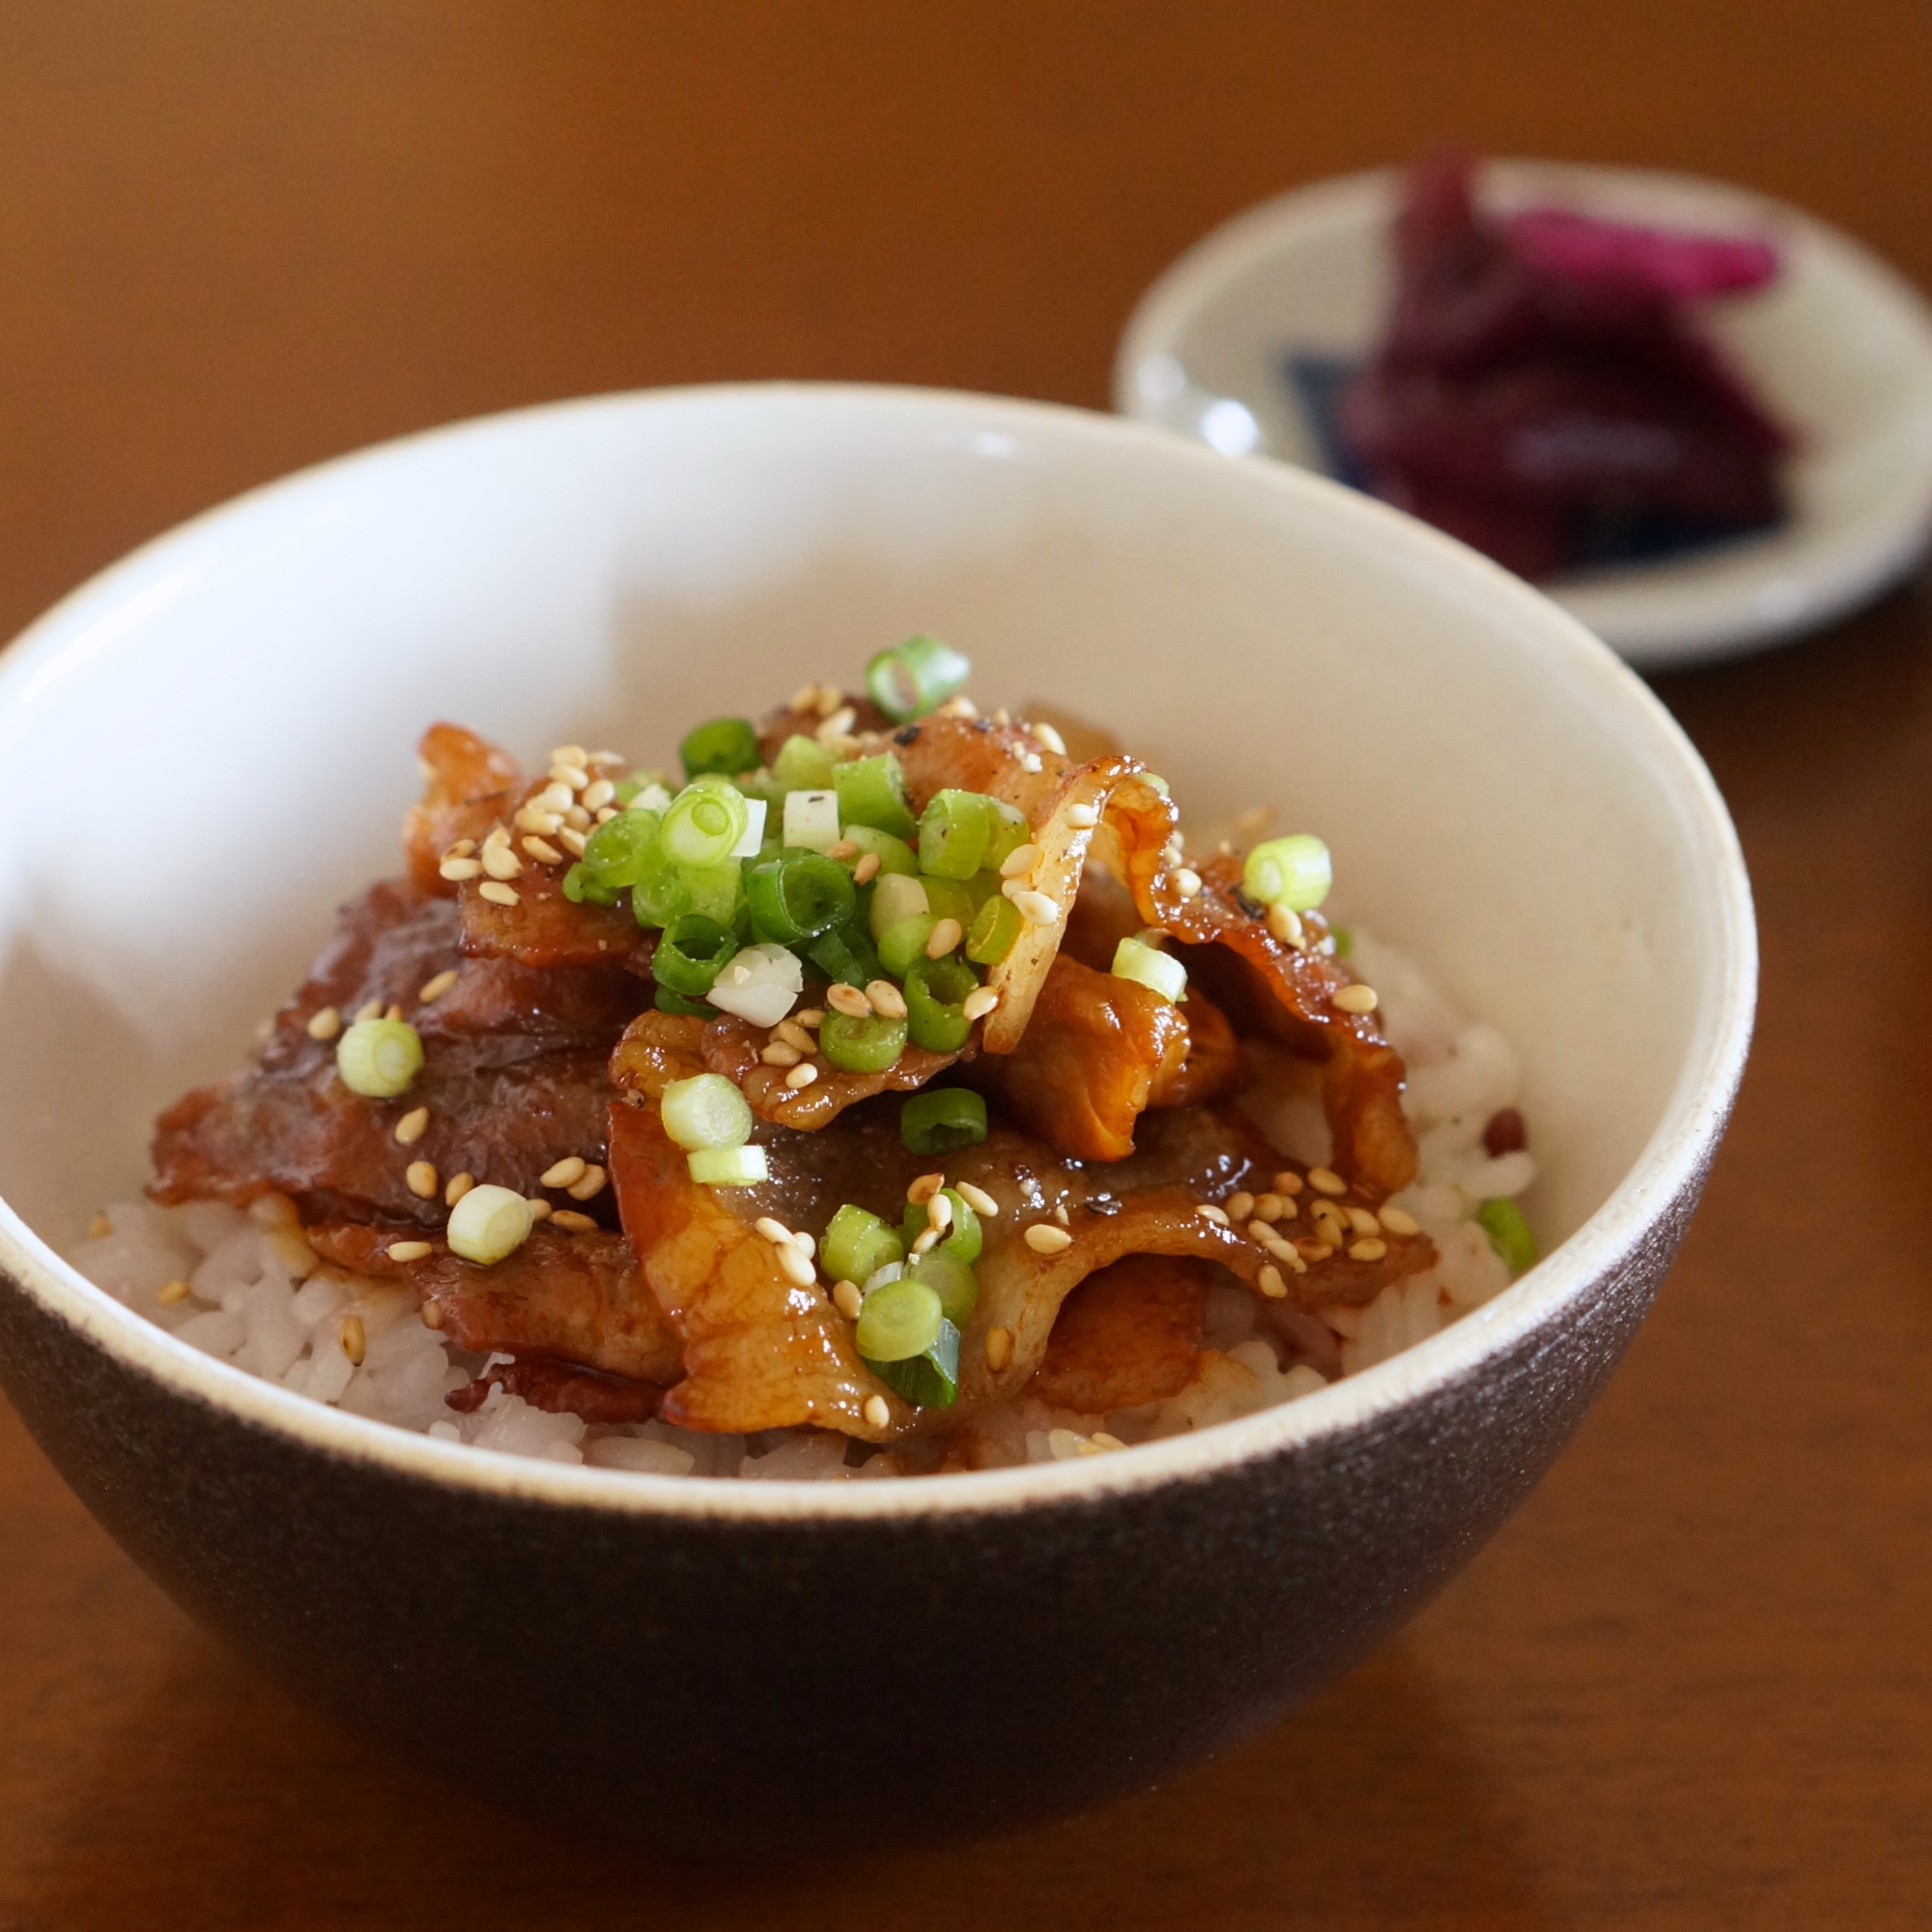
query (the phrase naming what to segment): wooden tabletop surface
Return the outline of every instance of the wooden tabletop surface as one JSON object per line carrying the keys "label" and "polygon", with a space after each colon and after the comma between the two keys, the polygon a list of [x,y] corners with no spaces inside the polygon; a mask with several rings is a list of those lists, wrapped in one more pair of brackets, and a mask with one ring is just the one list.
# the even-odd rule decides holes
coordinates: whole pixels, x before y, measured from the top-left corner
{"label": "wooden tabletop surface", "polygon": [[[667,1872],[542,1836],[336,1735],[219,1650],[123,1558],[0,1410],[0,1928],[683,1926],[931,1928],[1924,1926],[1932,1918],[1932,1288],[1922,1218],[1932,1173],[1932,603],[1921,582],[1824,638],[1657,686],[1706,753],[1736,813],[1759,895],[1765,954],[1761,1030],[1734,1125],[1675,1273],[1610,1392],[1524,1511],[1408,1631],[1299,1717],[1223,1761],[1104,1813],[969,1853],[908,1857],[867,1842],[865,1793],[852,1793],[850,1835],[806,1870]],[[448,418],[572,392],[726,377],[838,377],[945,384],[1103,406],[1113,340],[1136,294],[1179,248],[1227,213],[1289,185],[1458,140],[1483,150],[1681,167],[1747,182],[1812,206],[1932,284],[1932,14],[1911,1],[1631,0],[1592,10],[1534,0],[1356,0],[1350,7],[990,0],[975,6],[411,0],[145,7],[96,0],[20,0],[0,13],[0,636],[127,547],[241,488],[354,445]]]}

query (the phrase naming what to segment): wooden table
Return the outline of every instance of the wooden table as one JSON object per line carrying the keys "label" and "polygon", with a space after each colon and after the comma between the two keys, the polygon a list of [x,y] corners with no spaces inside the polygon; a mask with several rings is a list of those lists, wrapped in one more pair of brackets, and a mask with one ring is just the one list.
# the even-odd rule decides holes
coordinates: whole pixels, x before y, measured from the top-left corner
{"label": "wooden table", "polygon": [[[10,1417],[0,1427],[0,1927],[613,1926],[1031,1927],[1922,1925],[1932,1919],[1932,1312],[1923,1207],[1932,1174],[1932,611],[1919,585],[1828,636],[1767,658],[1659,682],[1731,798],[1761,896],[1763,1025],[1736,1122],[1678,1268],[1610,1393],[1528,1507],[1429,1612],[1303,1716],[1222,1762],[1104,1814],[961,1856],[901,1857],[867,1843],[865,1793],[852,1792],[850,1838],[807,1871],[662,1873],[552,1842],[334,1736],[187,1625],[85,1517]],[[1932,14],[1911,5],[1628,0],[1612,11],[1478,0],[1285,5],[581,5],[569,0],[156,8],[22,0],[0,21],[0,636],[123,548],[241,487],[355,444],[457,415],[607,386],[777,375],[935,383],[1103,405],[1112,340],[1137,290],[1221,215],[1286,185],[1463,138],[1481,149],[1674,165],[1747,180],[1810,204],[1932,282]]]}

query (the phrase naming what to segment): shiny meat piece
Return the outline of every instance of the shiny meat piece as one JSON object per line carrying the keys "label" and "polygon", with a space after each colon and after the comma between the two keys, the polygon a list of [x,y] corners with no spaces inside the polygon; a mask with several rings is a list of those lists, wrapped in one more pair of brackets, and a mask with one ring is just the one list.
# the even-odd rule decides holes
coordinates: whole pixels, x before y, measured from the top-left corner
{"label": "shiny meat piece", "polygon": [[[460,895],[463,949],[469,956],[509,958],[539,969],[621,963],[653,940],[640,929],[627,904],[605,906],[565,898],[560,882],[568,865],[554,867],[526,859],[522,872],[510,882],[493,882],[478,878],[464,883]],[[515,903],[506,907],[484,895],[485,883],[507,884],[518,895]]]}
{"label": "shiny meat piece", "polygon": [[447,1406],[460,1413],[473,1412],[484,1405],[492,1388],[498,1386],[544,1411],[575,1414],[586,1423],[617,1425],[645,1421],[654,1413],[663,1391],[652,1385],[546,1357],[536,1356],[495,1365],[483,1375],[444,1397]]}
{"label": "shiny meat piece", "polygon": [[465,838],[479,842],[509,807],[522,782],[517,764],[508,753],[464,727],[440,722],[427,729],[417,747],[425,777],[425,792],[406,815],[403,837],[412,881],[423,894],[454,897],[457,887],[440,876],[440,864],[450,846]]}
{"label": "shiny meat piece", "polygon": [[[612,1045],[646,992],[634,977],[611,966],[538,974],[510,962],[464,962],[457,949],[455,907],[421,895],[408,882],[388,882],[343,909],[337,928],[298,993],[280,1014],[255,1066],[186,1095],[158,1119],[155,1148],[156,1198],[168,1202],[213,1197],[242,1204],[274,1190],[290,1195],[307,1219],[349,1218],[440,1226],[446,1212],[440,1194],[420,1199],[407,1182],[410,1164],[426,1160],[441,1178],[464,1172],[530,1194],[547,1169],[570,1153],[600,1161],[611,1090],[605,1068]],[[311,1038],[307,1022],[324,1008],[335,1007],[346,1021],[369,1000],[399,1007],[424,1039],[425,1065],[407,1094],[382,1101],[352,1094],[335,1073],[335,1040]],[[394,1138],[397,1124],[419,1107],[429,1110],[426,1130],[407,1147]],[[453,967],[458,980],[426,1007],[419,988]],[[593,1213],[612,1214],[609,1198],[585,1204]]]}
{"label": "shiny meat piece", "polygon": [[1147,1106],[1157,1109],[1196,1105],[1231,1093],[1240,1082],[1243,1072],[1240,1042],[1227,1018],[1200,988],[1191,988],[1181,1011],[1188,1028],[1188,1049],[1178,1065],[1165,1062],[1155,1071]]}
{"label": "shiny meat piece", "polygon": [[1133,1254],[1087,1276],[1065,1299],[1051,1332],[1045,1357],[1029,1391],[1054,1406],[1094,1416],[1174,1396],[1185,1386],[1198,1362],[1212,1264],[1201,1261]]}
{"label": "shiny meat piece", "polygon": [[[873,1377],[858,1356],[851,1324],[834,1310],[823,1285],[795,1283],[781,1266],[777,1247],[757,1233],[740,1204],[753,1189],[713,1189],[691,1180],[685,1153],[665,1133],[655,1106],[613,1106],[610,1131],[611,1167],[626,1231],[651,1292],[681,1341],[685,1378],[666,1396],[662,1413],[675,1425],[728,1434],[805,1424],[870,1440],[885,1441],[906,1430],[915,1412]],[[886,1405],[886,1422],[868,1420],[865,1409],[875,1398]],[[786,1134],[788,1142],[812,1146],[820,1139]]]}
{"label": "shiny meat piece", "polygon": [[514,1253],[488,1268],[456,1257],[439,1237],[426,1258],[398,1264],[387,1252],[396,1241],[421,1239],[419,1229],[337,1222],[304,1230],[317,1254],[355,1273],[402,1279],[423,1298],[425,1321],[469,1352],[548,1358],[663,1388],[679,1376],[679,1341],[644,1284],[629,1242],[619,1234],[601,1231],[571,1234],[540,1224]]}

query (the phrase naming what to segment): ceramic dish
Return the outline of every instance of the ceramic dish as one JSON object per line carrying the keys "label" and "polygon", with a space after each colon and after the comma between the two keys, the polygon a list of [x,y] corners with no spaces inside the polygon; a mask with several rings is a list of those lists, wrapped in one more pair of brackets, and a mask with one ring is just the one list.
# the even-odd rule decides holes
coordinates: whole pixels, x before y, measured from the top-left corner
{"label": "ceramic dish", "polygon": [[[1722,185],[1665,173],[1509,160],[1483,169],[1483,201],[1501,210],[1550,204],[1614,219],[1775,240],[1785,258],[1780,280],[1763,295],[1711,310],[1710,323],[1801,442],[1789,472],[1796,516],[1783,527],[1681,556],[1575,574],[1548,587],[1553,597],[1634,664],[1662,667],[1721,657],[1822,627],[1878,593],[1917,562],[1932,525],[1932,313],[1915,288],[1851,238],[1790,206]],[[1297,189],[1234,217],[1180,257],[1147,293],[1129,322],[1117,356],[1113,395],[1122,413],[1196,437],[1229,455],[1263,454],[1323,469],[1321,444],[1286,370],[1290,356],[1315,356],[1345,366],[1366,357],[1378,335],[1391,281],[1387,239],[1400,175],[1382,169]]]}
{"label": "ceramic dish", "polygon": [[[0,660],[0,1369],[30,1428],[81,1496],[163,1587],[273,1676],[338,1719],[522,1803],[590,1812],[678,1843],[811,1843],[862,1811],[879,1844],[1003,1829],[1145,1785],[1280,1715],[1407,1617],[1517,1506],[1604,1384],[1669,1263],[1725,1119],[1746,1052],[1755,974],[1748,893],[1729,821],[1703,766],[1642,686],[1569,616],[1485,560],[1379,504],[1282,466],[1243,465],[1118,420],[1009,402],[891,390],[746,387],[611,398],[480,421],[346,459],[247,497],[156,543],[71,596]],[[877,640],[930,625],[972,653],[979,688],[1048,697],[1102,715],[1211,810],[1269,796],[1328,833],[1353,906],[1520,1043],[1545,1178],[1530,1205],[1548,1257],[1497,1299],[1424,1346],[1305,1400],[1194,1435],[1077,1463],[872,1485],[684,1481],[500,1457],[346,1415],[214,1362],[128,1312],[56,1259],[98,1202],[140,1183],[151,1115],[193,1078],[236,1062],[327,924],[327,906],[392,863],[415,731],[450,712],[529,753],[594,725],[663,756],[678,721],[850,667]]]}

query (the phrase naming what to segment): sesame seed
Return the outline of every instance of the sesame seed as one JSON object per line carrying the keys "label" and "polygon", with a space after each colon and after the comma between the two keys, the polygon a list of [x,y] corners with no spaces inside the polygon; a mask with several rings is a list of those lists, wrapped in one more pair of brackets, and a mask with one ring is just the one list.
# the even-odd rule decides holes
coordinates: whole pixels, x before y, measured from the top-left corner
{"label": "sesame seed", "polygon": [[914,1239],[910,1252],[916,1257],[922,1256],[930,1251],[942,1237],[939,1230],[929,1226]]}
{"label": "sesame seed", "polygon": [[942,1171],[921,1175],[908,1186],[906,1198],[910,1205],[923,1206],[931,1199],[933,1195],[945,1185],[945,1178]]}
{"label": "sesame seed", "polygon": [[980,986],[969,993],[961,1003],[961,1015],[970,1023],[989,1015],[998,1008],[1002,997],[996,989],[986,986]]}
{"label": "sesame seed", "polygon": [[355,1018],[357,1023],[380,1018],[383,1011],[383,1002],[379,999],[370,999],[356,1011]]}
{"label": "sesame seed", "polygon": [[1262,1266],[1257,1279],[1260,1290],[1267,1299],[1285,1299],[1288,1290],[1279,1269],[1272,1264]]}
{"label": "sesame seed", "polygon": [[1066,756],[1066,747],[1062,735],[1050,723],[1035,723],[1032,726],[1032,734],[1036,740],[1057,755]]}
{"label": "sesame seed", "polygon": [[310,1037],[317,1040],[327,1040],[336,1037],[341,1031],[341,1017],[338,1009],[332,1006],[320,1009],[307,1022],[306,1031]]}
{"label": "sesame seed", "polygon": [[557,841],[566,852],[577,858],[583,856],[587,841],[584,834],[573,828],[563,828],[556,831]]}
{"label": "sesame seed", "polygon": [[1332,1246],[1341,1246],[1349,1231],[1340,1211],[1329,1201],[1319,1201],[1310,1209],[1310,1220],[1319,1237]]}
{"label": "sesame seed", "polygon": [[825,848],[824,856],[835,861],[841,862],[853,859],[858,855],[860,848],[857,841],[847,838],[840,838]]}
{"label": "sesame seed", "polygon": [[1309,1169],[1307,1182],[1321,1194],[1337,1197],[1347,1192],[1347,1183],[1332,1170],[1322,1165]]}
{"label": "sesame seed", "polygon": [[394,1137],[399,1144],[406,1146],[412,1145],[421,1138],[429,1123],[429,1108],[425,1105],[409,1110],[398,1122],[394,1131]]}
{"label": "sesame seed", "polygon": [[795,712],[815,711],[818,688],[815,684],[808,683],[798,688],[792,696],[788,707]]}
{"label": "sesame seed", "polygon": [[1256,1197],[1252,1210],[1255,1217],[1265,1223],[1273,1223],[1283,1219],[1289,1206],[1278,1193],[1268,1192]]}
{"label": "sesame seed", "polygon": [[889,980],[879,979],[867,983],[865,989],[866,996],[874,1012],[889,1018],[901,1019],[907,1017],[908,1008],[899,987]]}
{"label": "sesame seed", "polygon": [[1003,729],[1009,727],[1012,722],[1009,710],[1003,705],[997,709],[993,715],[993,721],[996,725]]}
{"label": "sesame seed", "polygon": [[534,836],[526,836],[521,841],[522,849],[530,857],[544,864],[554,865],[562,864],[563,854],[546,840]]}
{"label": "sesame seed", "polygon": [[789,1243],[793,1238],[791,1230],[772,1216],[761,1216],[754,1223],[754,1231],[768,1241],[775,1244]]}
{"label": "sesame seed", "polygon": [[423,1259],[430,1255],[433,1251],[431,1242],[420,1240],[407,1240],[391,1243],[386,1251],[388,1258],[401,1264]]}
{"label": "sesame seed", "polygon": [[518,877],[524,869],[524,863],[506,844],[501,846],[485,845],[481,861],[481,867],[492,879],[508,880]]}
{"label": "sesame seed", "polygon": [[443,1323],[443,1313],[440,1304],[434,1301],[425,1301],[420,1310],[420,1319],[424,1326],[433,1330],[440,1330]]}
{"label": "sesame seed", "polygon": [[1092,1448],[1103,1452],[1112,1452],[1124,1449],[1127,1445],[1123,1440],[1108,1432],[1096,1431],[1089,1439]]}
{"label": "sesame seed", "polygon": [[1270,907],[1266,917],[1267,929],[1273,938],[1297,950],[1303,946],[1305,937],[1304,928],[1297,913],[1286,905],[1278,904]]}
{"label": "sesame seed", "polygon": [[1069,1442],[1074,1458],[1086,1458],[1105,1453],[1091,1437],[1083,1436],[1072,1431],[1057,1430],[1050,1433],[1050,1440],[1056,1447]]}
{"label": "sesame seed", "polygon": [[1348,1252],[1351,1259],[1363,1262],[1373,1262],[1382,1260],[1388,1252],[1386,1243],[1378,1238],[1369,1237],[1357,1240],[1349,1247]]}
{"label": "sesame seed", "polygon": [[1226,1227],[1231,1226],[1231,1217],[1223,1208],[1213,1204],[1203,1203],[1197,1205],[1195,1208],[1196,1215],[1216,1225]]}
{"label": "sesame seed", "polygon": [[942,958],[959,945],[964,935],[961,923],[956,918],[947,917],[939,920],[929,933],[923,950],[926,957],[932,961]]}
{"label": "sesame seed", "polygon": [[592,1216],[574,1210],[558,1208],[554,1210],[550,1218],[553,1224],[573,1233],[586,1233],[595,1231],[598,1225]]}
{"label": "sesame seed", "polygon": [[1060,910],[1056,902],[1044,893],[1029,890],[1013,895],[1012,901],[1024,920],[1031,924],[1041,926],[1053,925],[1059,920]]}
{"label": "sesame seed", "polygon": [[983,1189],[969,1181],[961,1180],[955,1184],[955,1190],[979,1215],[996,1218],[1000,1210],[998,1203]]}
{"label": "sesame seed", "polygon": [[476,851],[476,841],[469,838],[463,838],[452,844],[442,856],[446,858],[460,858],[469,856]]}
{"label": "sesame seed", "polygon": [[984,1342],[984,1355],[988,1368],[996,1373],[1003,1371],[1011,1358],[1013,1338],[1010,1331],[1004,1327],[994,1327],[987,1332]]}
{"label": "sesame seed", "polygon": [[1099,818],[1099,808],[1091,802],[1077,802],[1065,808],[1065,817],[1068,825],[1077,829],[1090,829],[1097,825]]}
{"label": "sesame seed", "polygon": [[550,782],[545,789],[526,802],[530,808],[557,815],[566,813],[576,802],[570,785],[560,782]]}
{"label": "sesame seed", "polygon": [[1333,1246],[1314,1236],[1300,1236],[1293,1243],[1296,1252],[1306,1263],[1317,1263],[1327,1260],[1335,1251]]}
{"label": "sesame seed", "polygon": [[813,707],[821,718],[829,718],[838,712],[843,703],[843,692],[837,684],[827,683],[818,687],[814,698]]}
{"label": "sesame seed", "polygon": [[582,746],[573,743],[554,747],[549,753],[550,763],[554,766],[582,767],[589,761]]}
{"label": "sesame seed", "polygon": [[1031,874],[1041,859],[1041,848],[1036,843],[1028,842],[1020,845],[1003,861],[999,868],[1002,878],[1013,878]]}
{"label": "sesame seed", "polygon": [[451,968],[438,974],[425,982],[418,990],[418,1003],[427,1004],[437,1001],[455,984],[458,978],[458,969]]}
{"label": "sesame seed", "polygon": [[1420,1225],[1411,1214],[1398,1208],[1386,1206],[1381,1208],[1379,1216],[1383,1229],[1400,1236],[1412,1236],[1420,1233]]}
{"label": "sesame seed", "polygon": [[587,1165],[582,1156],[572,1155],[557,1160],[540,1176],[540,1184],[546,1187],[566,1188],[582,1177]]}
{"label": "sesame seed", "polygon": [[477,889],[483,898],[499,906],[514,907],[520,903],[520,896],[515,888],[493,879],[485,882]]}
{"label": "sesame seed", "polygon": [[1304,1183],[1302,1177],[1292,1170],[1283,1170],[1274,1175],[1274,1188],[1280,1193],[1287,1196],[1297,1196],[1303,1191]]}
{"label": "sesame seed", "polygon": [[1199,874],[1191,868],[1183,867],[1175,871],[1174,882],[1177,890],[1183,900],[1190,900],[1199,895],[1203,888],[1203,882]]}
{"label": "sesame seed", "polygon": [[936,714],[969,720],[976,719],[979,715],[978,705],[968,696],[960,693],[938,707]]}
{"label": "sesame seed", "polygon": [[1375,1213],[1366,1208],[1350,1206],[1344,1209],[1353,1232],[1359,1236],[1374,1236],[1381,1234],[1381,1227]]}
{"label": "sesame seed", "polygon": [[867,851],[860,856],[853,871],[854,882],[858,885],[864,885],[869,882],[879,873],[882,863],[881,855],[874,851]]}
{"label": "sesame seed", "polygon": [[476,1185],[475,1178],[468,1172],[461,1172],[449,1179],[445,1186],[443,1197],[446,1206],[453,1207]]}
{"label": "sesame seed", "polygon": [[601,778],[592,781],[583,792],[582,802],[584,808],[594,812],[611,804],[615,796],[615,785],[611,780]]}
{"label": "sesame seed", "polygon": [[761,1051],[760,1059],[763,1064],[777,1067],[785,1068],[796,1066],[804,1057],[797,1048],[781,1041],[774,1040]]}
{"label": "sesame seed", "polygon": [[953,1211],[951,1200],[944,1190],[934,1193],[925,1204],[928,1227],[942,1236],[952,1226]]}
{"label": "sesame seed", "polygon": [[401,1006],[392,1002],[384,1009],[383,1016],[385,1020],[392,1023],[401,1021],[403,1017]]}
{"label": "sesame seed", "polygon": [[353,1365],[359,1367],[366,1356],[366,1330],[360,1318],[351,1314],[343,1319],[339,1329],[340,1342],[343,1351]]}
{"label": "sesame seed", "polygon": [[565,825],[572,829],[580,831],[588,831],[594,823],[591,814],[579,805],[572,805],[563,815]]}
{"label": "sesame seed", "polygon": [[810,1054],[813,1049],[813,1043],[809,1035],[791,1018],[786,1018],[773,1028],[771,1037],[774,1041],[791,1047],[802,1054]]}
{"label": "sesame seed", "polygon": [[567,1186],[566,1190],[572,1198],[581,1202],[592,1199],[606,1186],[608,1179],[607,1169],[600,1165],[589,1162],[581,1178]]}
{"label": "sesame seed", "polygon": [[1053,1213],[1053,1219],[1063,1228],[1069,1226],[1069,1213],[1064,1203],[1055,1207]]}
{"label": "sesame seed", "polygon": [[590,782],[589,774],[579,763],[561,761],[553,764],[547,776],[553,783],[567,786],[574,794],[585,790]]}
{"label": "sesame seed", "polygon": [[781,1270],[796,1287],[810,1287],[815,1283],[816,1273],[813,1264],[801,1247],[790,1241],[774,1246],[773,1251]]}
{"label": "sesame seed", "polygon": [[815,1029],[821,1026],[825,1016],[824,1011],[819,1009],[801,1009],[790,1017],[802,1029]]}
{"label": "sesame seed", "polygon": [[1378,996],[1372,987],[1358,983],[1341,987],[1332,996],[1332,1004],[1340,1010],[1358,1016],[1374,1012],[1378,1005]]}
{"label": "sesame seed", "polygon": [[618,815],[616,808],[609,804],[597,809],[595,812],[595,823],[600,826],[610,821]]}
{"label": "sesame seed", "polygon": [[190,1284],[186,1280],[176,1279],[166,1282],[156,1293],[156,1299],[163,1305],[174,1305],[189,1297],[192,1292]]}
{"label": "sesame seed", "polygon": [[1039,774],[1043,769],[1043,762],[1037,753],[1029,751],[1021,755],[1019,761],[1023,770],[1030,774]]}
{"label": "sesame seed", "polygon": [[857,1285],[848,1280],[840,1280],[832,1289],[832,1299],[838,1312],[849,1320],[856,1320],[863,1309],[863,1296]]}
{"label": "sesame seed", "polygon": [[1244,1221],[1251,1217],[1256,1206],[1256,1198],[1250,1193],[1242,1189],[1230,1197],[1226,1204],[1226,1211],[1231,1221]]}
{"label": "sesame seed", "polygon": [[1284,1244],[1276,1252],[1279,1260],[1298,1275],[1305,1275],[1308,1270],[1308,1263],[1293,1245]]}
{"label": "sesame seed", "polygon": [[856,712],[851,706],[842,705],[822,720],[814,734],[818,742],[827,745],[849,734],[856,721]]}
{"label": "sesame seed", "polygon": [[552,1203],[540,1196],[526,1197],[526,1204],[530,1209],[533,1222],[548,1219],[553,1211]]}
{"label": "sesame seed", "polygon": [[419,1160],[410,1164],[406,1171],[406,1181],[411,1191],[421,1199],[434,1199],[440,1190],[440,1178],[434,1165],[426,1160]]}
{"label": "sesame seed", "polygon": [[513,814],[513,825],[517,831],[543,836],[554,836],[562,821],[559,814],[547,811],[532,806],[524,806]]}
{"label": "sesame seed", "polygon": [[443,860],[439,867],[440,876],[446,881],[461,883],[477,877],[482,871],[481,863],[472,857]]}
{"label": "sesame seed", "polygon": [[1031,1250],[1042,1256],[1049,1256],[1061,1253],[1072,1245],[1072,1236],[1067,1231],[1048,1222],[1037,1222],[1025,1230],[1024,1239]]}
{"label": "sesame seed", "polygon": [[891,1420],[890,1406],[884,1398],[875,1394],[867,1398],[863,1406],[863,1415],[867,1424],[875,1429],[885,1429]]}
{"label": "sesame seed", "polygon": [[871,1008],[865,990],[841,982],[831,985],[826,996],[828,1006],[840,1014],[858,1019],[870,1017]]}

